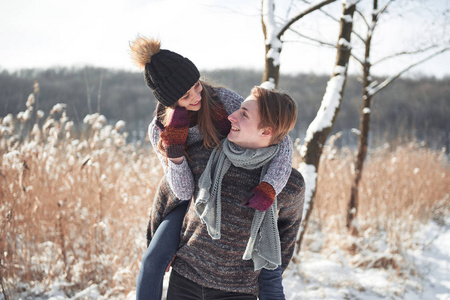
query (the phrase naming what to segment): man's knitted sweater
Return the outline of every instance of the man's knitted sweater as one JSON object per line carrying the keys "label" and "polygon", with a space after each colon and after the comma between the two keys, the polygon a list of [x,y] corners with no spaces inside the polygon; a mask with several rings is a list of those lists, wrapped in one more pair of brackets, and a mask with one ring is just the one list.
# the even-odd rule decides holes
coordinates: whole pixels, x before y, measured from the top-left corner
{"label": "man's knitted sweater", "polygon": [[[193,202],[191,203],[183,224],[180,246],[172,266],[175,271],[186,278],[203,286],[233,292],[258,294],[258,280],[259,272],[254,271],[253,260],[242,260],[250,234],[250,230],[255,210],[240,204],[242,200],[259,183],[261,169],[247,170],[231,166],[222,181],[221,230],[221,239],[213,240],[209,235],[205,226],[196,215]],[[300,173],[293,168],[286,186],[278,196],[278,227],[281,241],[282,259],[282,269],[286,268],[293,254],[296,236],[301,222],[304,196],[304,180]],[[179,201],[172,193],[163,179],[155,199],[154,206],[148,230],[149,240],[162,219]],[[197,192],[198,181],[205,168],[211,152],[203,148],[199,142],[189,148],[188,153],[191,159],[189,165],[193,173]]]}

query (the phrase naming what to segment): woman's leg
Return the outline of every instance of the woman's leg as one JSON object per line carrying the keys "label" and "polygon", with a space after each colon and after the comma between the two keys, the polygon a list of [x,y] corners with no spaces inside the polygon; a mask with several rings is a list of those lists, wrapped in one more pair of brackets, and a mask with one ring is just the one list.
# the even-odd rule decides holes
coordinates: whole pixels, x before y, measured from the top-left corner
{"label": "woman's leg", "polygon": [[179,244],[181,227],[186,211],[186,209],[190,201],[183,201],[168,214],[158,227],[150,243],[146,252],[143,257],[141,266],[137,281],[136,296],[137,300],[143,299],[148,300],[160,300],[162,296],[163,281],[165,272],[169,264],[173,258],[177,250]]}
{"label": "woman's leg", "polygon": [[259,276],[259,297],[258,295],[259,300],[284,300],[285,298],[284,292],[282,284],[282,270],[280,265],[274,270],[262,269]]}

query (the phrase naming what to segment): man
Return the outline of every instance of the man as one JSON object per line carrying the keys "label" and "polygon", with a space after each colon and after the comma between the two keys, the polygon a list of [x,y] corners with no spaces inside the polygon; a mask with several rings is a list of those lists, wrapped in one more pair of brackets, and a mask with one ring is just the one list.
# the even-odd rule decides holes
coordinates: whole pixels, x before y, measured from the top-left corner
{"label": "man", "polygon": [[[254,187],[258,186],[267,166],[278,151],[278,143],[285,137],[295,124],[297,112],[294,101],[287,95],[255,87],[250,95],[242,104],[240,109],[229,116],[232,127],[228,136],[217,151],[204,149],[201,144],[191,146],[188,151],[190,165],[196,185],[195,195],[184,220],[180,247],[173,262],[168,295],[168,300],[177,299],[255,299],[259,292],[258,277],[262,268],[274,270],[279,264],[284,271],[292,257],[297,233],[301,222],[304,194],[304,181],[300,173],[293,169],[287,184],[270,209],[265,212],[257,211],[245,205]],[[169,207],[175,205],[176,201],[163,183],[158,192],[167,196],[158,198]]]}

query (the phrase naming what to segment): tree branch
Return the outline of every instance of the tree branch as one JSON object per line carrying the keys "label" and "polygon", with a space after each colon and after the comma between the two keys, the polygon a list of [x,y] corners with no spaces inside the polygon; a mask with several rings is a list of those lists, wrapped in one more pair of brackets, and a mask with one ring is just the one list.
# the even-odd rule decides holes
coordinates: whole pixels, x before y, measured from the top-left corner
{"label": "tree branch", "polygon": [[314,4],[310,6],[293,18],[283,25],[278,33],[277,38],[280,39],[281,37],[290,26],[297,21],[306,15],[316,10],[317,10],[326,5],[336,1],[337,0],[321,0],[323,1]]}
{"label": "tree branch", "polygon": [[413,51],[404,51],[396,53],[393,54],[380,59],[372,64],[373,65],[375,65],[384,61],[387,60],[395,58],[399,56],[408,55],[410,55],[422,53],[441,46],[440,45],[436,44],[435,44],[426,48],[420,49]]}
{"label": "tree branch", "polygon": [[351,52],[350,56],[362,66],[364,66],[364,64],[363,60],[359,58],[352,52]]}
{"label": "tree branch", "polygon": [[[324,46],[336,49],[337,48],[336,44],[334,44],[317,39],[307,36],[291,28],[288,30],[290,30],[299,36],[303,38],[313,42],[321,46]],[[362,60],[355,55],[355,54],[351,52],[351,57],[360,64],[362,65],[364,64]],[[286,40],[283,42],[300,42],[298,41],[290,41]]]}
{"label": "tree branch", "polygon": [[391,0],[387,2],[383,8],[382,6],[382,8],[372,12],[372,15],[376,17],[373,18],[374,22],[373,23],[369,28],[372,33],[374,32],[376,25],[377,27],[378,21],[379,19],[382,14],[385,13],[389,5],[392,4],[393,0]]}
{"label": "tree branch", "polygon": [[[329,42],[324,41],[307,36],[295,30],[296,29],[289,28],[289,30],[293,32],[299,36],[306,39],[314,42],[320,45],[324,46],[328,46],[334,48],[336,48],[336,44],[333,44]],[[286,42],[288,41],[283,41]]]}
{"label": "tree branch", "polygon": [[380,91],[385,88],[404,73],[416,66],[432,58],[449,50],[450,50],[450,47],[447,47],[428,56],[421,60],[417,61],[417,62],[412,64],[395,75],[386,79],[384,81],[368,91],[369,96],[373,96]]}
{"label": "tree branch", "polygon": [[367,27],[369,27],[369,24],[366,18],[363,13],[359,10],[356,10],[356,12],[362,19]]}

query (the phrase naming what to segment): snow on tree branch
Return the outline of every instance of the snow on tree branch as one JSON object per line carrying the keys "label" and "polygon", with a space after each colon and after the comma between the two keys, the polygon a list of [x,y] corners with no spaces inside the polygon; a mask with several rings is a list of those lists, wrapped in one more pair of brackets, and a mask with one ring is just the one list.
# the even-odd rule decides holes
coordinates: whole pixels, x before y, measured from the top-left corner
{"label": "snow on tree branch", "polygon": [[340,40],[339,38],[338,44],[342,46],[347,48],[348,49],[352,49],[352,47],[350,43],[346,39],[342,38]]}
{"label": "snow on tree branch", "polygon": [[[341,94],[345,82],[346,74],[346,67],[340,66],[335,66],[335,75],[329,80],[321,105],[317,114],[315,118],[308,127],[305,140],[305,144],[310,141],[313,137],[315,132],[323,131],[324,128],[332,127],[332,121],[335,115],[336,110],[339,106]],[[304,148],[302,148],[302,152],[307,150]]]}
{"label": "snow on tree branch", "polygon": [[274,5],[273,0],[267,0],[263,1],[262,12],[262,16],[263,20],[266,30],[266,35],[265,44],[270,47],[269,51],[267,53],[267,58],[272,58],[274,62],[272,63],[277,67],[280,63],[279,58],[279,54],[281,50],[282,46],[281,40],[278,37],[280,30],[275,21],[274,10]]}
{"label": "snow on tree branch", "polygon": [[[320,132],[332,126],[332,122],[340,103],[341,93],[345,83],[346,73],[346,67],[340,66],[336,66],[334,72],[335,75],[329,80],[320,108],[315,118],[308,127],[305,140],[300,152],[303,158],[306,154],[307,148],[306,146],[313,138],[316,132]],[[305,215],[308,210],[316,188],[316,184],[317,172],[316,167],[312,164],[307,164],[303,162],[300,165],[299,170],[305,179],[305,202],[303,211]],[[301,227],[304,226],[303,221]],[[300,232],[302,232],[302,228],[300,228]]]}
{"label": "snow on tree branch", "polygon": [[275,82],[274,78],[269,78],[268,81],[266,81],[260,84],[260,87],[270,90],[274,90],[276,89]]}
{"label": "snow on tree branch", "polygon": [[[305,221],[304,223],[306,212],[309,210],[312,198],[313,198],[313,194],[316,188],[317,171],[315,166],[311,164],[307,164],[302,162],[298,170],[302,175],[305,181],[305,197],[304,202],[302,219],[301,226],[300,230],[298,231],[298,235],[304,231]],[[298,240],[299,236],[295,239]]]}
{"label": "snow on tree branch", "polygon": [[346,8],[348,8],[352,6],[357,4],[360,0],[344,0],[342,1]]}
{"label": "snow on tree branch", "polygon": [[342,18],[346,23],[350,23],[353,22],[353,17],[349,15],[343,15]]}

